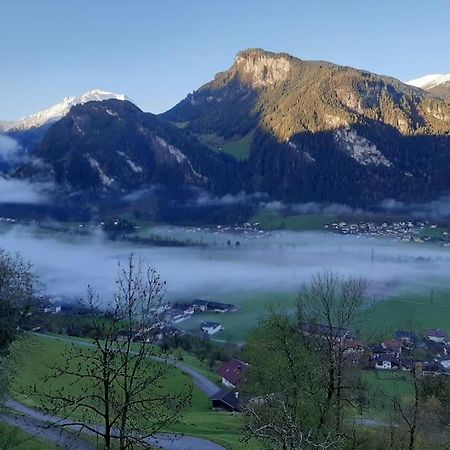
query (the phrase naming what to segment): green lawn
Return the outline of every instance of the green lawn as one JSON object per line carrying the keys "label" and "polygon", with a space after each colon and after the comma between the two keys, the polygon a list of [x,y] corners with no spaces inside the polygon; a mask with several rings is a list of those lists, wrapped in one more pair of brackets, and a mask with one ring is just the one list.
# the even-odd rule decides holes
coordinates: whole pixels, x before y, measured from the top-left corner
{"label": "green lawn", "polygon": [[330,214],[307,214],[284,216],[279,211],[271,209],[262,209],[249,220],[253,223],[260,223],[260,228],[266,230],[285,229],[295,231],[304,231],[323,230],[325,224],[337,221],[337,216]]}
{"label": "green lawn", "polygon": [[58,448],[51,443],[36,438],[24,432],[19,428],[6,424],[0,423],[0,450],[55,450]]}
{"label": "green lawn", "polygon": [[239,310],[232,313],[207,313],[195,314],[190,318],[178,324],[178,326],[189,331],[200,332],[200,324],[204,321],[211,321],[218,322],[223,325],[223,330],[213,335],[212,339],[224,340],[237,343],[244,341],[251,329],[266,315],[266,305],[277,304],[282,305],[283,308],[289,312],[294,313],[296,293],[268,292],[264,292],[256,291],[235,295],[231,298],[226,296],[218,295],[214,298],[218,301],[230,302],[239,306]]}
{"label": "green lawn", "polygon": [[440,328],[445,330],[450,333],[450,293],[444,289],[431,294],[430,292],[416,293],[407,293],[382,300],[376,303],[368,312],[369,319],[365,325],[365,329],[370,333],[377,331],[386,336],[391,336],[392,332],[400,328],[410,328],[419,333],[424,331],[429,328]]}
{"label": "green lawn", "polygon": [[[53,364],[62,360],[67,344],[42,337],[29,337],[19,343],[17,348],[16,371],[12,388],[13,394],[18,400],[32,407],[42,407],[42,400],[37,397],[28,395],[27,391],[39,391],[44,388],[43,381],[44,376],[49,373],[49,367]],[[174,431],[207,438],[224,445],[228,449],[237,450],[243,447],[240,441],[241,418],[237,415],[225,413],[211,412],[210,401],[201,391],[194,387],[192,404],[184,416],[182,423],[174,425],[168,431]],[[166,383],[172,389],[177,389],[186,384],[192,384],[190,377],[175,368]],[[71,386],[70,389],[80,390],[88,387],[79,383]],[[54,388],[62,387],[64,380],[53,380]]]}
{"label": "green lawn", "polygon": [[254,131],[253,130],[242,137],[234,138],[226,140],[219,136],[213,133],[199,136],[200,140],[205,144],[215,151],[222,152],[229,154],[239,160],[244,160],[248,158],[250,153],[251,145]]}

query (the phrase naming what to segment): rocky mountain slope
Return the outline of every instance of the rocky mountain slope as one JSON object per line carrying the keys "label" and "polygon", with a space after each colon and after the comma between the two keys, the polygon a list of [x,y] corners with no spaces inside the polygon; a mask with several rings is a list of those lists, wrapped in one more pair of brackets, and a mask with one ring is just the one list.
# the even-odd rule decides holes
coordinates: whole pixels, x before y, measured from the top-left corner
{"label": "rocky mountain slope", "polygon": [[109,99],[115,99],[123,101],[128,98],[123,94],[117,94],[98,89],[93,89],[79,96],[72,96],[64,98],[61,102],[52,106],[47,109],[22,118],[15,121],[6,121],[0,122],[0,133],[3,133],[15,139],[22,148],[24,153],[26,153],[38,145],[48,129],[56,122],[69,113],[70,109],[75,105],[84,104],[91,101],[101,101]]}
{"label": "rocky mountain slope", "polygon": [[448,137],[450,130],[450,105],[419,88],[407,85],[395,79],[321,61],[303,61],[286,54],[277,54],[258,49],[251,49],[239,53],[230,69],[217,75],[213,80],[200,88],[161,117],[175,122],[203,138],[213,136],[226,140],[238,140],[252,133],[247,163],[247,189],[266,192],[273,197],[290,201],[337,201],[365,206],[388,197],[401,200],[424,199],[449,188],[450,148]]}
{"label": "rocky mountain slope", "polygon": [[18,172],[21,177],[29,177],[40,180],[49,178],[54,180],[68,191],[79,190],[109,193],[120,193],[132,191],[150,185],[162,185],[173,188],[196,187],[219,192],[233,191],[239,183],[236,178],[235,161],[226,155],[216,154],[185,132],[149,113],[145,113],[130,102],[112,99],[73,106],[68,114],[51,127],[38,147],[34,150],[33,155],[35,161],[22,167]]}

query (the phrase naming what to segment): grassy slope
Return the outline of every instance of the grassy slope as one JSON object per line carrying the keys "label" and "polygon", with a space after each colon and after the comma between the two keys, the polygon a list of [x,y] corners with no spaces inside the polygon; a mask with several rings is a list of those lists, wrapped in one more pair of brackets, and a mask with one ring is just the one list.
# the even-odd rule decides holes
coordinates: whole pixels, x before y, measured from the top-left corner
{"label": "grassy slope", "polygon": [[322,230],[325,224],[333,222],[337,220],[336,215],[326,214],[304,214],[298,215],[282,216],[279,211],[270,209],[262,209],[250,220],[253,223],[260,223],[260,228],[266,230],[285,229],[295,231],[303,231]]}
{"label": "grassy slope", "polygon": [[[13,384],[13,393],[18,400],[32,407],[42,406],[38,398],[32,398],[23,392],[30,388],[40,391],[43,387],[43,377],[50,372],[49,366],[62,360],[62,355],[66,347],[64,343],[37,337],[24,340],[20,345],[20,355],[17,359],[17,372]],[[210,403],[207,397],[196,388],[194,388],[192,405],[185,415],[182,423],[172,426],[169,431],[175,431],[207,438],[222,444],[228,449],[235,450],[242,448],[242,444],[239,442],[241,422],[239,416],[225,413],[213,413],[210,408]],[[176,369],[167,384],[175,389],[180,388],[186,383],[191,384],[191,378]],[[62,381],[54,380],[54,387],[61,386]],[[73,389],[83,389],[78,383]]]}
{"label": "grassy slope", "polygon": [[448,292],[441,292],[435,294],[432,301],[430,295],[425,295],[413,294],[389,298],[378,303],[374,306],[370,312],[370,321],[367,325],[368,331],[379,330],[388,334],[402,326],[408,325],[413,327],[416,331],[421,332],[429,328],[440,328],[445,330],[450,333],[450,297]]}
{"label": "grassy slope", "polygon": [[29,435],[18,428],[13,426],[0,423],[0,449],[23,450],[56,450],[57,447],[51,443],[32,437],[34,436]]}
{"label": "grassy slope", "polygon": [[205,144],[215,151],[223,152],[229,154],[239,160],[243,160],[249,157],[251,145],[253,137],[253,131],[251,131],[244,136],[236,139],[223,140],[223,138],[215,134],[207,134],[199,136],[199,139]]}

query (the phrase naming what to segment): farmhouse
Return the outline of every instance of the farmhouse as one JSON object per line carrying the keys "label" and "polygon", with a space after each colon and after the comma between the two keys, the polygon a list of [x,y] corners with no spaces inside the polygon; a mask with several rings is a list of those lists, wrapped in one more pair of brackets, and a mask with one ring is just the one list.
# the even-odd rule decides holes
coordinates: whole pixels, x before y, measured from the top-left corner
{"label": "farmhouse", "polygon": [[231,359],[224,365],[218,369],[218,374],[221,376],[222,382],[225,386],[234,388],[239,386],[245,380],[245,376],[247,368],[247,363],[241,361],[237,359]]}
{"label": "farmhouse", "polygon": [[209,335],[212,335],[218,332],[223,329],[222,325],[219,323],[206,321],[201,323],[200,327],[202,332],[203,332]]}
{"label": "farmhouse", "polygon": [[210,399],[212,403],[212,407],[215,409],[219,409],[231,412],[236,412],[240,410],[240,405],[239,392],[235,389],[223,389],[211,397]]}

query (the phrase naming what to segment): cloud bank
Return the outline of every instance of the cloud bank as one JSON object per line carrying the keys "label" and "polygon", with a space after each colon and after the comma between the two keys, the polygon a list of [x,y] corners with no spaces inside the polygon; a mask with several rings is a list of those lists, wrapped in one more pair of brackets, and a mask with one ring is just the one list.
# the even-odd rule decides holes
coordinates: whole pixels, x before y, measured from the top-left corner
{"label": "cloud bank", "polygon": [[24,180],[8,178],[0,176],[0,204],[46,204],[51,202],[50,193],[53,187],[51,183],[42,183],[44,182],[34,183]]}

